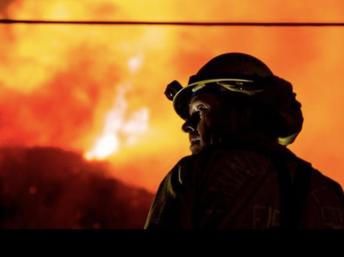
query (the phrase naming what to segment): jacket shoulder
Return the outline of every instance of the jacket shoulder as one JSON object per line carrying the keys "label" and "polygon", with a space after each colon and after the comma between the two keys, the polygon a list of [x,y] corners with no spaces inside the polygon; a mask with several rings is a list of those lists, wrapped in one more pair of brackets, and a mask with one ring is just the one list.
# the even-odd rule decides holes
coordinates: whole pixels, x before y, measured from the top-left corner
{"label": "jacket shoulder", "polygon": [[311,186],[314,188],[325,190],[325,189],[328,190],[332,191],[337,194],[341,197],[343,197],[343,190],[340,184],[334,180],[324,174],[318,170],[312,167],[311,180]]}

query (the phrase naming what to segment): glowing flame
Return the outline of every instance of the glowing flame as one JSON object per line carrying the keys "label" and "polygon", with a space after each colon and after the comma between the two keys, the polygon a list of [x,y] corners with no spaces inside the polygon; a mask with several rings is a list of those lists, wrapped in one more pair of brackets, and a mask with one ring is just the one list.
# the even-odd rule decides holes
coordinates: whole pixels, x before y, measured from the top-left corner
{"label": "glowing flame", "polygon": [[[128,104],[125,98],[125,94],[129,87],[126,85],[121,85],[118,90],[118,93],[114,105],[106,116],[105,123],[102,134],[98,138],[93,148],[89,151],[85,153],[84,157],[88,160],[96,159],[97,160],[102,160],[116,153],[121,146],[131,145],[137,142],[139,135],[143,133],[148,127],[149,113],[147,108],[142,108],[131,114],[128,119],[124,119],[127,115],[127,110]],[[137,55],[129,59],[127,63],[128,69],[132,75],[136,73],[141,66],[143,61],[142,55]]]}
{"label": "glowing flame", "polygon": [[94,148],[85,154],[85,158],[89,160],[93,159],[97,159],[100,160],[104,159],[118,150],[119,145],[118,138],[113,134],[104,134],[99,138],[94,147]]}
{"label": "glowing flame", "polygon": [[128,106],[125,97],[126,87],[122,85],[119,90],[115,103],[111,110],[107,113],[102,134],[98,138],[93,148],[89,151],[85,153],[84,157],[88,160],[96,159],[97,160],[102,160],[117,152],[121,146],[130,145],[137,142],[139,135],[143,133],[148,127],[148,122],[149,114],[148,109],[144,107],[136,111],[127,119],[125,119]]}
{"label": "glowing flame", "polygon": [[142,65],[143,59],[142,55],[138,55],[140,56],[135,56],[130,59],[129,59],[128,63],[128,67],[130,71],[130,72],[135,73],[140,67]]}

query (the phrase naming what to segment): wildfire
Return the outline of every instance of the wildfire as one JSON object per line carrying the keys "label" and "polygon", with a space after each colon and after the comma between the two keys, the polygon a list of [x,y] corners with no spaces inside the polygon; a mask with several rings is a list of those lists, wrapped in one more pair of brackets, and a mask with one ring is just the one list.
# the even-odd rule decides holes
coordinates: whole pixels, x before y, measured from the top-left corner
{"label": "wildfire", "polygon": [[[173,108],[163,95],[164,85],[175,79],[185,83],[190,75],[195,73],[208,60],[218,54],[232,51],[249,53],[265,61],[273,71],[292,82],[302,103],[306,121],[303,133],[292,147],[299,153],[329,175],[344,183],[342,172],[344,162],[340,155],[344,151],[341,143],[335,138],[340,138],[344,124],[338,116],[337,110],[343,109],[343,91],[338,74],[342,74],[342,58],[340,54],[344,40],[342,28],[250,28],[143,26],[102,26],[2,24],[0,31],[0,146],[14,145],[27,146],[51,146],[83,152],[86,159],[104,159],[116,154],[116,176],[128,182],[133,182],[154,190],[167,170],[182,156],[189,153],[187,139],[180,129],[181,121],[173,112]],[[257,4],[249,4],[245,1],[186,1],[182,0],[152,1],[85,0],[81,1],[60,0],[50,1],[7,0],[0,2],[0,18],[44,20],[92,20],[205,21],[341,21],[343,14],[343,0],[333,0],[330,5],[314,1],[311,7],[301,1],[291,1],[282,8],[272,0]],[[328,138],[319,150],[312,147],[318,138]],[[331,85],[331,90],[321,85]],[[303,15],[307,9],[307,19]]]}
{"label": "wildfire", "polygon": [[97,160],[102,160],[117,152],[121,146],[132,145],[138,140],[140,134],[147,130],[148,126],[148,121],[149,115],[148,108],[144,107],[136,111],[127,119],[124,118],[126,117],[127,103],[125,97],[126,87],[120,87],[115,103],[111,110],[107,113],[102,134],[98,137],[94,146],[92,149],[85,153],[84,157],[88,160],[96,159]]}
{"label": "wildfire", "polygon": [[[85,153],[84,156],[87,160],[102,160],[114,154],[122,147],[135,144],[142,133],[147,130],[148,126],[149,112],[147,107],[143,107],[135,111],[126,119],[127,115],[128,105],[125,95],[127,91],[131,88],[130,85],[121,85],[118,89],[117,95],[113,106],[106,116],[103,131],[99,137],[97,138],[93,148]],[[134,56],[128,60],[128,69],[133,76],[138,70],[142,64],[142,56]]]}

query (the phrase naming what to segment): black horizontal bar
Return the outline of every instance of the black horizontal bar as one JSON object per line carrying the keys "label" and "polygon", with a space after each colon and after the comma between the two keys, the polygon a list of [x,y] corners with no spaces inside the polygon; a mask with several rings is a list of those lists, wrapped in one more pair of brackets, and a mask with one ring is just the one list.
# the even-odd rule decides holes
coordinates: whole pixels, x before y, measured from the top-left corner
{"label": "black horizontal bar", "polygon": [[234,26],[268,27],[344,27],[344,22],[195,22],[173,21],[91,21],[61,20],[28,20],[6,19],[0,19],[0,24],[55,24],[86,25],[152,25],[175,26],[231,26],[236,27]]}

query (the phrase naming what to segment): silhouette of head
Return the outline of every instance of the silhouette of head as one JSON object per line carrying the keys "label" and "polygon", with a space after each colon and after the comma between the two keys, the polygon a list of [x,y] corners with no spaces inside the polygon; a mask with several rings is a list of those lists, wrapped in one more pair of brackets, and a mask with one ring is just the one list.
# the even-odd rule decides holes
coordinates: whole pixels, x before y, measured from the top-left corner
{"label": "silhouette of head", "polygon": [[191,144],[190,148],[193,153],[197,153],[208,146],[219,143],[229,138],[235,138],[256,135],[277,141],[283,145],[292,143],[302,128],[303,118],[299,102],[296,100],[290,83],[274,75],[264,63],[255,57],[241,53],[226,53],[213,58],[200,69],[195,75],[191,76],[187,87],[182,87],[178,82],[174,81],[168,85],[165,93],[168,98],[173,101],[174,108],[178,115],[185,120],[182,129],[189,134]]}

